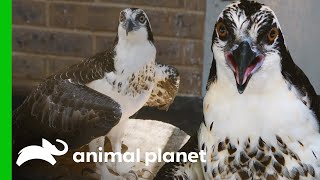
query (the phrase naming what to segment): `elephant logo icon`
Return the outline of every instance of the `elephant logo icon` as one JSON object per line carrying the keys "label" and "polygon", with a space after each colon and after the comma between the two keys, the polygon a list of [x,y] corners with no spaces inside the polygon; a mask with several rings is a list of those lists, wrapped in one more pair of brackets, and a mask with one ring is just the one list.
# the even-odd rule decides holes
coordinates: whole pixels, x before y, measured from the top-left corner
{"label": "elephant logo icon", "polygon": [[68,147],[67,143],[59,139],[56,139],[56,143],[57,142],[61,143],[64,147],[65,148],[61,151],[57,149],[55,145],[53,145],[47,140],[43,138],[42,139],[42,147],[40,146],[34,145],[28,146],[20,150],[18,158],[16,162],[17,165],[20,166],[24,163],[30,160],[37,159],[38,159],[46,161],[52,165],[54,165],[56,162],[55,157],[54,159],[53,155],[57,156],[61,156],[67,153],[68,151]]}

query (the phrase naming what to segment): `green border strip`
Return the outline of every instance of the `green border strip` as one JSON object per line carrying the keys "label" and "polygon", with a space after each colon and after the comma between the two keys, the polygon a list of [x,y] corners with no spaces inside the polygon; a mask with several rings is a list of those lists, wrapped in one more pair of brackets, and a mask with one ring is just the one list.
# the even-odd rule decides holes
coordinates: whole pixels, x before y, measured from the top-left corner
{"label": "green border strip", "polygon": [[1,54],[0,63],[0,80],[1,84],[0,89],[0,132],[1,136],[0,151],[0,158],[1,180],[12,179],[12,159],[11,161],[12,153],[12,91],[12,0],[2,0],[0,7],[0,20],[1,24],[0,29],[1,40],[0,43]]}

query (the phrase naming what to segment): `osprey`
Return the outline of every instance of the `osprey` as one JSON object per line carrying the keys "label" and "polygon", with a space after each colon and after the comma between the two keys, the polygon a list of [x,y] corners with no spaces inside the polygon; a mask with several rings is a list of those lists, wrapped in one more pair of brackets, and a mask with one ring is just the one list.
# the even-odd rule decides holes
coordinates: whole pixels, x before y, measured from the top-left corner
{"label": "osprey", "polygon": [[127,119],[144,106],[153,106],[162,109],[167,109],[173,101],[178,90],[180,79],[177,70],[173,67],[155,63],[156,50],[149,20],[146,14],[143,10],[135,8],[128,8],[120,12],[119,23],[117,30],[117,35],[112,49],[98,54],[78,64],[72,66],[63,71],[51,76],[44,81],[32,92],[18,109],[14,113],[14,118],[13,122],[14,130],[14,148],[18,151],[25,145],[30,145],[30,141],[42,140],[40,138],[45,138],[49,140],[62,139],[67,142],[71,149],[83,146],[95,138],[97,138],[89,144],[91,151],[98,151],[98,147],[104,147],[104,137],[109,131],[114,151],[120,152],[121,148],[121,127]]}
{"label": "osprey", "polygon": [[193,138],[181,151],[197,151],[196,147],[206,152],[206,162],[166,164],[160,171],[158,175],[159,179],[163,177],[170,179],[265,179],[269,180],[284,179],[320,179],[320,145],[319,122],[320,117],[319,104],[315,91],[303,71],[294,63],[286,46],[279,22],[275,14],[268,6],[252,1],[241,1],[229,5],[222,11],[214,27],[212,42],[213,59],[207,86],[207,92],[203,103],[204,121],[201,125],[197,138]]}

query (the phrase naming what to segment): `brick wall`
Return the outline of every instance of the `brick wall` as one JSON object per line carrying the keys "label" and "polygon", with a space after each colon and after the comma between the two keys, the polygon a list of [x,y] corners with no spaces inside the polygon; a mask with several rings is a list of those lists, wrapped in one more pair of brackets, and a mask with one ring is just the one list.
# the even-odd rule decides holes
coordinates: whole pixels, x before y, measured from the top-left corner
{"label": "brick wall", "polygon": [[145,10],[150,20],[155,38],[155,42],[157,49],[157,62],[173,65],[179,69],[181,77],[180,95],[188,95],[197,96],[201,95],[203,50],[203,44],[205,9],[205,0],[13,0],[13,92],[25,94],[42,79],[51,74],[65,67],[78,62],[84,58],[89,57],[95,53],[110,47],[116,34],[115,31],[117,26],[119,13],[122,9],[129,7],[139,7]]}

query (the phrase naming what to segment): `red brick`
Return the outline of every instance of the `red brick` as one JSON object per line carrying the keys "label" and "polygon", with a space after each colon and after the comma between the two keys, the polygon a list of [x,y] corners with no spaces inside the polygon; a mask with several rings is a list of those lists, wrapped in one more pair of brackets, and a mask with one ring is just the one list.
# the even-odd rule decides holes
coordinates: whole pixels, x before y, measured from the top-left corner
{"label": "red brick", "polygon": [[48,58],[48,73],[47,75],[49,76],[60,71],[62,71],[66,69],[68,67],[74,64],[80,63],[82,59],[82,58],[77,59],[73,58],[61,57],[52,57]]}
{"label": "red brick", "polygon": [[13,95],[18,96],[25,96],[29,95],[30,92],[38,85],[40,81],[38,81],[27,79],[13,78],[12,83],[12,91]]}
{"label": "red brick", "polygon": [[183,60],[181,54],[182,48],[182,44],[180,41],[168,40],[157,40],[156,38],[155,43],[157,50],[157,54],[156,61],[160,63],[173,65],[182,64],[183,64]]}
{"label": "red brick", "polygon": [[[119,12],[126,7],[143,7],[148,15],[151,23],[157,49],[157,62],[176,66],[179,70],[181,75],[180,95],[201,95],[203,48],[204,20],[204,13],[206,4],[206,0],[96,0],[13,0],[12,14],[13,16],[13,24],[21,25],[18,27],[14,25],[13,32],[12,44],[14,52],[27,52],[25,53],[15,53],[13,57],[13,73],[14,87],[19,87],[22,92],[36,84],[38,80],[78,62],[84,58],[112,47],[115,36],[118,23]],[[46,17],[46,11],[49,11],[49,17]],[[41,26],[45,26],[49,23],[49,27],[41,28]],[[38,27],[32,29],[30,25]],[[27,24],[29,28],[22,27]],[[93,4],[85,2],[95,2]],[[47,18],[50,22],[46,22]],[[51,30],[48,28],[55,28]]]}
{"label": "red brick", "polygon": [[123,8],[105,7],[93,5],[87,5],[81,4],[77,5],[73,4],[54,3],[50,5],[50,26],[53,27],[69,28],[76,29],[84,29],[92,31],[111,31],[115,32],[117,28],[118,24],[118,20],[119,14],[122,9]]}
{"label": "red brick", "polygon": [[45,25],[46,22],[45,3],[43,2],[28,0],[13,0],[12,5],[12,20],[13,24],[19,24],[38,25]]}
{"label": "red brick", "polygon": [[38,80],[43,79],[46,77],[46,59],[42,57],[30,55],[13,55],[12,60],[12,69],[13,77],[17,77],[21,78],[32,79]]}
{"label": "red brick", "polygon": [[177,36],[178,37],[185,37],[192,38],[201,39],[203,38],[204,26],[204,16],[202,15],[198,15],[186,13],[177,13],[172,16],[172,20],[170,24],[171,26],[173,35]]}
{"label": "red brick", "polygon": [[185,8],[187,9],[201,11],[205,11],[206,5],[206,0],[185,0]]}
{"label": "red brick", "polygon": [[107,50],[111,49],[113,46],[114,40],[116,36],[116,35],[112,36],[96,36],[96,49],[95,53],[101,52]]}
{"label": "red brick", "polygon": [[203,47],[203,43],[202,41],[198,41],[188,40],[186,41],[185,41],[181,48],[182,52],[182,56],[184,64],[189,65],[202,65],[203,59],[203,55],[204,51]]}
{"label": "red brick", "polygon": [[[77,29],[84,29],[92,31],[103,31],[116,32],[118,24],[118,20],[119,12],[124,8],[104,7],[92,5],[83,5],[65,4],[55,3],[50,6],[50,26],[55,27]],[[179,12],[157,11],[145,10],[151,22],[152,28],[154,35],[166,36],[171,37],[177,37],[203,39],[204,23],[204,15],[198,14],[190,14],[187,12]]]}
{"label": "red brick", "polygon": [[83,34],[79,34],[58,32],[51,31],[39,30],[20,28],[13,28],[13,33],[12,42],[13,50],[18,51],[37,53],[44,54],[53,54],[63,56],[61,55],[72,56],[83,57],[87,57],[92,55],[92,40],[91,36]]}
{"label": "red brick", "polygon": [[157,61],[161,63],[175,65],[201,65],[202,63],[202,58],[203,54],[202,43],[201,41],[185,40],[157,40],[156,39],[155,44],[157,48]]}
{"label": "red brick", "polygon": [[141,5],[147,6],[160,7],[178,8],[180,8],[184,6],[184,0],[101,0],[99,1],[106,2],[119,3],[129,5],[134,5],[130,7]]}
{"label": "red brick", "polygon": [[146,12],[151,22],[153,34],[156,35],[172,37],[192,38],[197,39],[203,39],[204,27],[204,15],[196,14],[190,14],[186,12],[177,12],[157,11],[153,11],[147,10]]}
{"label": "red brick", "polygon": [[179,70],[181,80],[180,81],[179,94],[182,95],[191,95],[200,96],[201,94],[202,75],[202,72],[200,68],[181,67],[177,66],[178,72]]}

